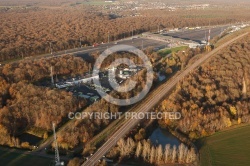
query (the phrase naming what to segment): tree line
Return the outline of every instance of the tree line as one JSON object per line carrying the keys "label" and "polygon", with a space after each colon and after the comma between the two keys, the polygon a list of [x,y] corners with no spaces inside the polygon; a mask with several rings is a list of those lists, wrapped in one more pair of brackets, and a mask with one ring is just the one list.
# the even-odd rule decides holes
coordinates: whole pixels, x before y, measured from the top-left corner
{"label": "tree line", "polygon": [[[167,28],[169,29],[176,28],[208,25],[208,21],[212,25],[231,23],[236,23],[234,22],[249,20],[248,9],[242,8],[230,9],[218,9],[214,8],[210,10],[198,10],[193,11],[179,10],[172,12],[161,10],[141,10],[141,17],[120,17],[113,19],[107,14],[99,12],[93,12],[96,8],[83,6],[80,8],[54,8],[56,9],[39,8],[24,10],[1,11],[0,14],[1,27],[0,42],[0,61],[2,61],[36,55],[39,54],[54,52],[61,50],[65,50],[70,48],[74,48],[97,43],[107,42],[110,35],[110,41],[111,41],[134,35],[147,31],[156,31],[160,26],[160,29]],[[237,15],[233,14],[232,11],[237,13]]]}
{"label": "tree line", "polygon": [[[208,61],[192,72],[182,80],[178,84],[174,92],[157,107],[156,111],[168,112],[169,111],[176,111],[181,113],[182,117],[180,121],[166,119],[158,121],[162,127],[173,129],[177,128],[178,130],[192,139],[197,139],[214,133],[215,132],[240,123],[247,123],[250,121],[249,102],[249,85],[250,71],[249,73],[250,65],[250,58],[248,53],[250,49],[249,41],[250,37],[249,35],[244,38],[232,44],[224,49],[219,53]],[[189,63],[193,63],[192,59]]]}

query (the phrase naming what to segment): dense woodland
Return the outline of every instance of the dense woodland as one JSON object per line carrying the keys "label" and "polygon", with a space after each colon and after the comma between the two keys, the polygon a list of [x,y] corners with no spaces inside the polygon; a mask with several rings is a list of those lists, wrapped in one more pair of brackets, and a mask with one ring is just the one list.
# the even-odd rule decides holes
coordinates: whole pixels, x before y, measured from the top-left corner
{"label": "dense woodland", "polygon": [[84,72],[88,72],[91,65],[87,62],[82,59],[83,58],[72,56],[74,55],[64,55],[59,58],[55,57],[50,58],[46,58],[38,60],[29,60],[21,61],[17,63],[12,63],[4,65],[3,69],[2,70],[2,74],[6,77],[7,81],[12,82],[18,82],[24,80],[28,80],[26,81],[33,82],[38,81],[43,78],[50,77],[51,75],[51,68],[52,66],[54,77],[56,76],[54,75],[69,75],[73,76],[78,74],[82,76]]}
{"label": "dense woodland", "polygon": [[[50,88],[40,87],[32,84],[37,82],[46,80],[50,78],[50,70],[52,65],[55,74],[56,74],[61,78],[68,75],[74,76],[77,75],[82,75],[88,71],[92,64],[87,62],[81,58],[70,55],[66,55],[64,56],[47,58],[43,58],[38,60],[25,60],[15,63],[6,64],[1,69],[0,86],[0,116],[2,120],[0,122],[2,134],[4,138],[0,144],[5,144],[11,146],[15,146],[20,147],[20,142],[16,137],[31,128],[37,128],[43,131],[50,131],[52,121],[59,125],[69,112],[74,112],[87,105],[85,100],[76,99],[71,93],[59,90],[54,90]],[[96,120],[86,119],[78,122],[66,129],[63,133],[58,135],[59,146],[66,149],[73,148],[80,143],[84,143],[94,136],[101,129],[109,124],[110,120]],[[124,99],[135,95],[141,91],[141,88],[145,86],[145,70],[141,70],[138,75],[131,78],[137,80],[137,88],[133,89],[130,93],[121,93],[111,92],[112,97],[124,98]],[[106,112],[118,112],[119,107],[111,104],[102,99],[87,108],[85,111],[98,111],[102,110]],[[120,57],[129,58],[138,64],[141,61],[129,53],[125,53],[122,55],[114,54],[105,60],[102,67],[108,67],[112,61]],[[150,49],[145,50],[152,62],[161,59]],[[97,53],[92,55],[95,60],[98,54]],[[124,84],[128,84],[127,80]]]}
{"label": "dense woodland", "polygon": [[[92,7],[88,8],[80,7],[63,9],[59,8],[19,8],[15,10],[0,10],[0,61],[26,57],[50,52],[50,41],[53,52],[71,48],[80,47],[80,39],[83,46],[95,43],[107,42],[109,32],[111,41],[131,36],[131,31],[136,34],[146,31],[155,31],[158,27],[167,28],[208,25],[208,21],[212,25],[231,23],[248,20],[250,11],[246,8],[213,9],[198,11],[179,11],[172,12],[161,10],[152,10],[142,11],[139,17],[114,18],[109,15],[98,12],[94,12]],[[155,110],[160,111],[178,111],[182,113],[182,119],[178,121],[164,120],[159,122],[162,127],[172,129],[177,129],[192,139],[198,139],[235,124],[246,123],[250,121],[249,105],[250,87],[250,59],[249,55],[250,47],[250,34],[248,36],[226,48],[208,62],[200,67],[180,82],[175,91],[169,98],[164,100]],[[74,112],[86,106],[86,101],[77,99],[70,93],[54,89],[37,86],[33,84],[39,80],[49,78],[52,65],[55,74],[61,76],[69,75],[74,76],[88,71],[93,63],[70,55],[38,60],[26,60],[5,65],[0,72],[0,144],[18,147],[27,147],[19,141],[18,136],[30,128],[38,128],[44,131],[45,139],[53,121],[60,125],[69,112]],[[189,149],[183,145],[179,147],[155,147],[145,140],[121,139],[116,148],[120,149],[117,152],[122,159],[132,154],[148,163],[189,163],[193,161],[194,149]],[[59,147],[66,149],[71,149],[88,141],[111,122],[102,118],[98,120],[84,119],[76,121],[73,125],[66,128],[58,136]],[[146,52],[154,66],[154,70],[169,75],[173,73],[175,68],[183,69],[192,62],[192,57],[211,49],[195,48],[173,54],[172,58],[163,58],[149,49]],[[85,111],[119,112],[122,108],[111,104],[102,99],[88,107]],[[126,94],[119,94],[111,91],[112,95],[121,98],[127,98],[138,93],[145,84],[145,73],[143,69],[134,79],[139,80],[136,89]],[[104,62],[104,67],[108,66],[112,60],[118,58],[117,54]],[[130,56],[134,61],[141,61],[125,53],[124,57]],[[81,161],[76,159],[71,161],[76,163]],[[92,56],[96,59],[98,54]]]}
{"label": "dense woodland", "polygon": [[169,98],[164,100],[155,111],[177,111],[182,113],[182,119],[178,121],[173,121],[166,119],[159,122],[163,128],[177,129],[188,136],[192,139],[196,139],[202,137],[212,134],[217,131],[222,130],[235,124],[246,123],[250,122],[250,114],[249,110],[250,106],[249,102],[250,90],[250,58],[249,54],[250,48],[250,35],[232,44],[217,54],[217,55],[193,72],[179,83],[174,93]]}
{"label": "dense woodland", "polygon": [[54,90],[50,88],[36,86],[32,84],[33,82],[50,76],[50,66],[54,66],[57,72],[62,75],[77,74],[81,74],[85,71],[88,71],[88,63],[79,58],[70,55],[57,58],[44,59],[33,61],[22,61],[18,63],[7,64],[1,69],[0,84],[0,118],[1,116],[0,127],[1,138],[0,144],[5,145],[20,147],[20,143],[17,138],[22,133],[30,128],[38,128],[44,131],[51,131],[51,121],[59,125],[62,121],[67,116],[69,112],[73,112],[85,106],[86,102],[85,100],[77,99],[70,93],[64,91]]}
{"label": "dense woodland", "polygon": [[[76,0],[52,0],[54,1],[48,0],[42,0],[44,1],[36,0],[1,0],[0,5],[3,6],[33,6],[52,7],[65,7],[70,6],[73,4],[78,4],[78,5],[85,2],[89,2],[89,0],[80,0],[82,1]],[[159,2],[164,2],[170,4],[178,5],[179,4],[183,5],[198,4],[202,4],[207,3],[217,5],[223,5],[228,6],[233,4],[234,5],[237,3],[238,6],[243,6],[249,4],[249,1],[247,0],[241,0],[237,2],[233,1],[223,0],[197,0],[179,1],[181,2],[174,0],[159,0]],[[118,0],[116,1],[125,2],[129,2],[132,0]],[[106,0],[91,0],[94,2],[99,2],[104,1]],[[150,0],[145,0],[145,2],[150,2]]]}
{"label": "dense woodland", "polygon": [[49,131],[51,128],[51,122],[56,122],[54,123],[59,124],[62,120],[70,111],[74,111],[84,106],[86,102],[82,101],[77,101],[70,93],[61,91],[53,90],[47,88],[39,87],[23,82],[18,82],[20,83],[15,83],[10,86],[9,91],[10,98],[7,100],[7,104],[0,111],[0,117],[1,119],[0,124],[1,128],[0,131],[0,135],[1,139],[0,144],[19,147],[20,145],[11,138],[15,138],[24,131],[32,127],[40,128]]}
{"label": "dense woodland", "polygon": [[[64,131],[58,134],[58,140],[60,148],[69,149],[74,148],[75,146],[80,144],[84,145],[92,138],[110,123],[112,121],[105,119],[94,119],[86,118],[82,120],[77,120],[74,124],[64,129]],[[173,73],[175,68],[185,67],[190,59],[196,55],[202,53],[206,52],[206,48],[196,49],[187,49],[184,54],[181,50],[179,53],[174,53],[172,58],[167,58],[161,57],[155,52],[150,48],[146,48],[145,52],[148,56],[153,64],[155,71],[160,72],[168,76]],[[116,106],[107,102],[103,99],[87,107],[84,111],[95,112],[111,112],[113,113],[124,110],[122,107]],[[111,92],[111,96],[118,98],[128,98],[135,95],[142,90],[140,89],[145,86],[145,71],[142,70],[139,74],[131,78],[136,80],[138,84],[137,84],[136,88],[131,91],[125,94],[123,93]],[[103,64],[104,68],[108,66],[111,62],[111,60],[114,60],[119,57],[123,57],[124,58],[130,56],[130,58],[136,62],[140,62],[141,61],[127,53],[117,56],[117,54],[113,54],[113,56],[106,58]],[[85,147],[84,153],[91,151],[93,147]],[[137,135],[135,139],[138,143],[140,136]],[[147,159],[145,162],[149,162]]]}
{"label": "dense woodland", "polygon": [[176,28],[208,25],[209,23],[212,25],[222,24],[239,22],[249,20],[250,16],[249,13],[250,13],[249,9],[240,7],[232,9],[214,8],[207,10],[184,10],[186,11],[179,10],[172,12],[165,10],[152,10],[140,11],[142,16],[136,17],[121,17],[113,18],[111,15],[100,12],[94,7],[88,7],[81,6],[73,8],[55,8],[51,9],[35,7],[35,8],[20,9],[4,11],[0,11],[0,20],[1,24],[0,29],[0,61],[36,55],[50,52],[50,42],[52,47],[52,52],[71,48],[80,47],[80,39],[81,41],[81,46],[90,45],[96,43],[107,42],[109,33],[111,40],[121,39],[132,35],[132,30],[134,35],[146,31],[156,31],[159,25],[161,29],[164,28]]}

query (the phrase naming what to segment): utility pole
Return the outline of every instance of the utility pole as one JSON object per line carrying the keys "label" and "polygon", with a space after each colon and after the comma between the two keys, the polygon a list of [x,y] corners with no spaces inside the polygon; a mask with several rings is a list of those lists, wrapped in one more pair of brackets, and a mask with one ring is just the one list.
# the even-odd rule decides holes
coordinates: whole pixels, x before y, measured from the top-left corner
{"label": "utility pole", "polygon": [[205,40],[207,43],[206,31],[205,29]]}
{"label": "utility pole", "polygon": [[54,85],[53,72],[53,66],[51,66],[51,81],[52,87]]}
{"label": "utility pole", "polygon": [[110,32],[108,32],[108,44],[110,41],[110,35],[109,37]]}
{"label": "utility pole", "polygon": [[54,138],[55,152],[55,166],[63,166],[64,164],[64,162],[60,162],[59,150],[58,149],[57,138],[55,130],[55,123],[52,123],[53,128]]}
{"label": "utility pole", "polygon": [[208,38],[207,46],[208,45],[210,45],[211,33],[211,29],[209,29]]}
{"label": "utility pole", "polygon": [[89,75],[90,77],[91,68],[91,64],[90,62],[88,66],[89,70]]}
{"label": "utility pole", "polygon": [[50,46],[50,53],[52,54],[53,53],[52,50],[52,42],[51,41],[49,42]]}
{"label": "utility pole", "polygon": [[144,45],[143,40],[142,38],[142,47],[141,45],[143,51],[144,48]]}
{"label": "utility pole", "polygon": [[82,47],[81,40],[81,36],[80,39],[80,49]]}

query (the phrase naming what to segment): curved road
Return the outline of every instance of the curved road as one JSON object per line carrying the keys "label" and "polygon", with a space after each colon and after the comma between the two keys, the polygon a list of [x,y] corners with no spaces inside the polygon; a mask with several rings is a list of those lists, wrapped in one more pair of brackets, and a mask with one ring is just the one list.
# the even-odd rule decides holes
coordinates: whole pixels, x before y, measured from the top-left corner
{"label": "curved road", "polygon": [[[187,68],[181,73],[157,89],[156,93],[152,97],[152,94],[149,99],[150,100],[145,100],[145,103],[140,105],[137,109],[136,112],[143,113],[149,112],[162,98],[174,88],[176,84],[193,70],[197,67],[199,66],[214,55],[220,50],[230,44],[248,34],[249,33],[245,33],[223,44],[209,53],[202,57],[193,64]],[[121,138],[135,126],[141,120],[139,119],[128,119],[125,124],[114,133],[109,139],[109,140],[104,143],[96,152],[96,153],[91,156],[86,162],[81,165],[83,166],[94,166],[112,147],[116,145],[117,141]]]}

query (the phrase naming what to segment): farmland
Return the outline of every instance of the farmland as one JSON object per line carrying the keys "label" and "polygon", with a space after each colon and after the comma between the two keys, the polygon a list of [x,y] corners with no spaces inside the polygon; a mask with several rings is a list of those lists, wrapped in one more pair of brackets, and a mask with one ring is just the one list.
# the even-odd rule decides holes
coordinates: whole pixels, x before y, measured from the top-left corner
{"label": "farmland", "polygon": [[211,136],[201,140],[199,143],[203,143],[203,144],[200,150],[201,165],[204,166],[210,166],[208,165],[217,166],[225,166],[223,165],[232,166],[244,166],[249,165],[250,161],[249,155],[250,153],[250,125],[240,127],[233,129],[221,132],[219,132]]}

